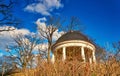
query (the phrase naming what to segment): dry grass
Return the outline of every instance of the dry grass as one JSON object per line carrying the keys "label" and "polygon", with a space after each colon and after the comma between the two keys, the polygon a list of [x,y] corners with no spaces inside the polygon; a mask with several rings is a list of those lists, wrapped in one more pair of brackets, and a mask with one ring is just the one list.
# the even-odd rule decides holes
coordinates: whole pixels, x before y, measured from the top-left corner
{"label": "dry grass", "polygon": [[37,67],[38,68],[32,69],[27,69],[23,70],[19,73],[13,74],[9,76],[120,76],[120,62],[117,61],[113,59],[102,63],[92,64],[91,65],[88,63],[82,63],[77,61],[63,62],[57,62],[54,64],[43,63],[45,64]]}

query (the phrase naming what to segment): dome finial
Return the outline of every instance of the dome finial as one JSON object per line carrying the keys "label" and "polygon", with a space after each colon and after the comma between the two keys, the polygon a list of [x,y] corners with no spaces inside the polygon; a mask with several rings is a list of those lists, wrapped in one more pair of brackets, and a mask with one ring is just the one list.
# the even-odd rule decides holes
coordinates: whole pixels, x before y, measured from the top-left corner
{"label": "dome finial", "polygon": [[75,32],[72,30],[70,30],[70,32]]}

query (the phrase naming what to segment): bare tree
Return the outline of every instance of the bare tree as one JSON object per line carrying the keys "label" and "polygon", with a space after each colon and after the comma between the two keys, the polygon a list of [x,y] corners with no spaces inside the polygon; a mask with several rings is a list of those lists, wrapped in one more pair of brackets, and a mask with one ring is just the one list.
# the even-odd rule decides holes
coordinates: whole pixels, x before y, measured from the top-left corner
{"label": "bare tree", "polygon": [[50,53],[52,49],[51,50],[53,43],[53,35],[55,31],[59,29],[62,25],[61,26],[62,22],[65,22],[59,18],[55,17],[50,17],[46,23],[46,27],[45,28],[41,27],[40,26],[42,25],[38,26],[38,30],[41,36],[48,41],[48,48],[47,53],[48,51],[47,59],[49,63],[50,61]]}
{"label": "bare tree", "polygon": [[106,56],[107,52],[106,49],[101,47],[102,46],[100,46],[96,44],[96,55],[95,53],[97,60],[97,62],[104,61],[106,60],[107,54]]}
{"label": "bare tree", "polygon": [[69,20],[67,26],[63,27],[62,27],[64,31],[68,32],[69,31],[83,31],[84,29],[84,27],[82,26],[80,21],[79,18],[78,18],[74,16],[73,15],[70,19],[70,22]]}
{"label": "bare tree", "polygon": [[9,53],[11,56],[16,58],[15,63],[19,66],[23,68],[25,68],[29,66],[30,67],[33,65],[30,63],[33,59],[35,55],[34,54],[34,50],[38,43],[40,43],[40,39],[35,35],[25,36],[21,34],[17,35],[14,39],[15,43],[15,45],[11,46],[7,46],[7,47],[6,51],[9,52]]}
{"label": "bare tree", "polygon": [[10,15],[11,17],[11,12],[10,12],[13,4],[14,3],[10,0],[8,4],[4,4],[6,3],[4,1],[0,1],[0,13],[2,16],[2,18],[0,20],[0,24],[4,24],[6,20],[9,20]]}
{"label": "bare tree", "polygon": [[7,31],[12,31],[16,29],[10,26],[6,26],[6,28],[4,25],[4,28],[0,28],[0,32]]}
{"label": "bare tree", "polygon": [[14,26],[18,26],[20,24],[20,20],[19,20],[16,18],[15,17],[12,12],[12,9],[15,3],[16,2],[12,0],[8,0],[8,2],[5,1],[7,0],[0,0],[0,16],[1,14],[0,18],[1,16],[0,21],[0,26],[5,26],[3,25],[8,26],[9,24],[9,27],[4,29],[0,29],[0,32],[5,31],[11,31],[15,29],[11,29],[10,25],[11,27],[11,25]]}
{"label": "bare tree", "polygon": [[116,42],[118,43],[113,43],[113,45],[115,56],[118,61],[120,61],[120,41]]}
{"label": "bare tree", "polygon": [[15,65],[14,67],[13,62],[15,58],[14,57],[6,56],[5,55],[1,57],[0,60],[0,76],[4,76],[9,73],[14,69],[15,69]]}

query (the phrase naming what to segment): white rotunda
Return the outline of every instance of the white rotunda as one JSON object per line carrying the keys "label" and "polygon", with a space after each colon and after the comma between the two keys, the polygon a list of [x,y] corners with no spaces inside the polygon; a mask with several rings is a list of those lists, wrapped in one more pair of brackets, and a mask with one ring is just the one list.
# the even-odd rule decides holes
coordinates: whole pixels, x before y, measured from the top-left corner
{"label": "white rotunda", "polygon": [[72,31],[68,32],[61,36],[52,47],[52,54],[53,52],[51,60],[54,64],[55,61],[66,61],[77,60],[81,62],[83,62],[96,63],[95,50],[95,46],[88,38],[88,37],[78,31]]}

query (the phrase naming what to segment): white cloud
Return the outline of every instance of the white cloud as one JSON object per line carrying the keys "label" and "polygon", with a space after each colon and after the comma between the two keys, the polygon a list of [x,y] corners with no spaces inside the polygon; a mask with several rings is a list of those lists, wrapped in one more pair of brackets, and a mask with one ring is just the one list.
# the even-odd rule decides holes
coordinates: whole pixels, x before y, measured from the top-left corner
{"label": "white cloud", "polygon": [[53,40],[55,41],[60,37],[62,37],[60,36],[64,34],[64,32],[63,31],[59,32],[60,31],[56,30],[53,35]]}
{"label": "white cloud", "polygon": [[44,44],[38,44],[34,49],[36,52],[39,48],[40,51],[47,51],[48,47],[48,44],[46,43],[42,43]]}
{"label": "white cloud", "polygon": [[[13,31],[6,31],[0,32],[0,36],[5,36],[14,35],[21,34],[25,35],[30,33],[30,31],[26,29],[18,29],[14,27],[10,27],[14,29]],[[5,29],[10,26],[3,26],[1,27],[0,28],[1,29]]]}
{"label": "white cloud", "polygon": [[50,12],[52,12],[54,9],[58,9],[63,7],[63,3],[62,5],[60,0],[38,0],[38,3],[33,3],[25,7],[24,10],[31,12],[35,12],[39,13],[43,15],[51,15]]}
{"label": "white cloud", "polygon": [[[41,18],[40,18],[34,23],[37,24],[38,28],[42,28],[43,31],[47,31],[46,30],[46,27],[47,29],[45,22],[46,21],[47,21],[45,17]],[[42,39],[43,37],[39,34]],[[44,34],[46,33],[42,32],[44,35],[46,35]],[[39,33],[39,32],[38,31],[38,33]]]}
{"label": "white cloud", "polygon": [[47,21],[45,17],[41,18],[40,18],[35,22],[38,26],[39,27],[43,29],[45,31],[46,30],[46,26],[45,21]]}
{"label": "white cloud", "polygon": [[[13,45],[15,43],[12,38],[13,37],[17,35],[17,34],[21,34],[25,35],[30,34],[30,31],[26,29],[18,29],[14,27],[11,27],[16,29],[12,31],[6,31],[0,32],[0,48],[1,50],[5,50],[6,46],[6,45],[10,44],[8,45]],[[7,27],[5,26],[1,27],[0,28],[1,29],[3,29]]]}

